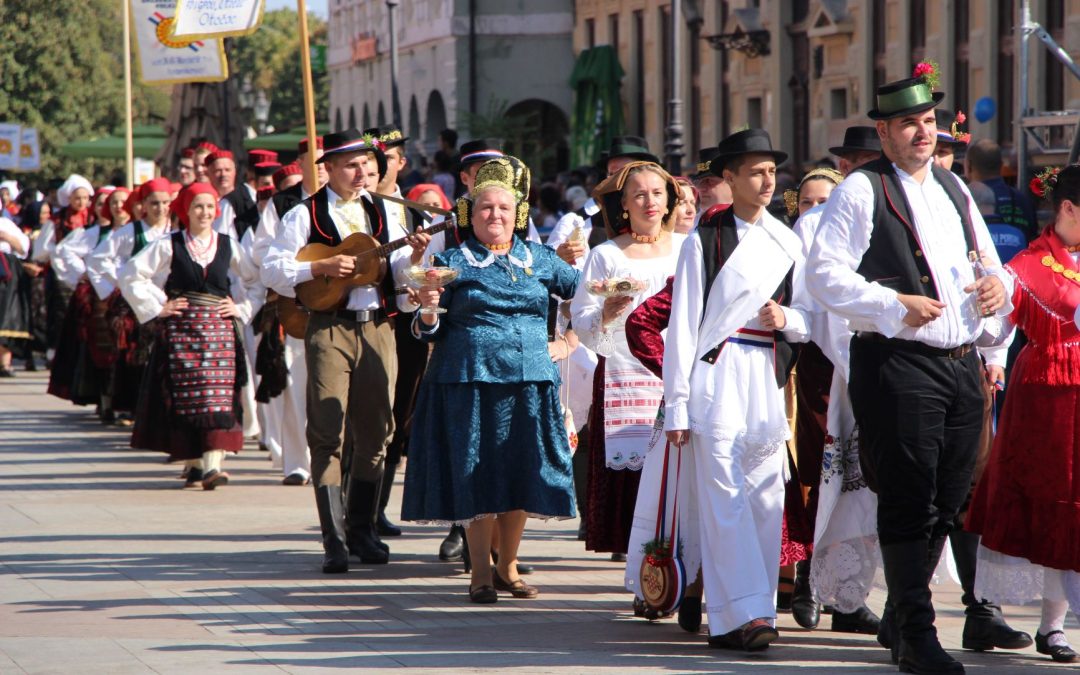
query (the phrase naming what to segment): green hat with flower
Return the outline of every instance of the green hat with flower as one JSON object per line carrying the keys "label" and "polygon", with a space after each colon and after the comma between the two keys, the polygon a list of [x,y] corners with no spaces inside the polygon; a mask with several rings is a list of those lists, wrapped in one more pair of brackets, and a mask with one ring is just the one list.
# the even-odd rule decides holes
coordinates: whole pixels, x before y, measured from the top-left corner
{"label": "green hat with flower", "polygon": [[925,111],[933,108],[941,102],[946,95],[942,92],[934,91],[938,83],[939,73],[936,63],[932,61],[917,63],[912,77],[883,85],[876,90],[876,107],[868,112],[868,117],[875,120],[885,120]]}

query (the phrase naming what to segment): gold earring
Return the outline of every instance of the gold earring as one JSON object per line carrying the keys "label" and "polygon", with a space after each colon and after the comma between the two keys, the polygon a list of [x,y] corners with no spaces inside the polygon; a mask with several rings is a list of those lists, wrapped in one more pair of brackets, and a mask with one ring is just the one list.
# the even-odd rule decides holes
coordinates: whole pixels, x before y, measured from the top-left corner
{"label": "gold earring", "polygon": [[622,214],[623,219],[628,220],[629,218],[629,216],[628,211],[626,211],[624,210]]}

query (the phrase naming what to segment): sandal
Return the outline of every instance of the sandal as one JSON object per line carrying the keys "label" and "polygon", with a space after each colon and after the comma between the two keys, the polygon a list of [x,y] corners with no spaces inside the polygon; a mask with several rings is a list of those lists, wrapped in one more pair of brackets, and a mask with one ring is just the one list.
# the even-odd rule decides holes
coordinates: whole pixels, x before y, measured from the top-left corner
{"label": "sandal", "polygon": [[492,576],[494,589],[509,592],[514,598],[523,599],[530,599],[535,598],[539,595],[539,591],[536,587],[531,586],[520,579],[512,583],[505,581],[499,574],[496,567],[492,567]]}
{"label": "sandal", "polygon": [[476,588],[470,586],[468,594],[471,602],[477,604],[493,604],[497,602],[498,596],[496,589],[490,585],[482,585]]}

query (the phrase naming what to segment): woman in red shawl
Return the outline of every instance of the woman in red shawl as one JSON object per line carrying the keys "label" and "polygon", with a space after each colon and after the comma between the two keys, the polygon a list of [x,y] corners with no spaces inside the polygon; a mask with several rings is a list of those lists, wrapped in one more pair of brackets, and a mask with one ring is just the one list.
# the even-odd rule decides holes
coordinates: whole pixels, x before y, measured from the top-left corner
{"label": "woman in red shawl", "polygon": [[1080,165],[1071,165],[1056,175],[1040,180],[1053,205],[1054,223],[1005,266],[1017,279],[1012,299],[1014,309],[1007,319],[1023,330],[1029,340],[1016,358],[991,457],[975,493],[965,527],[982,535],[975,593],[992,601],[1021,603],[1042,596],[1042,614],[1035,648],[1055,661],[1072,662],[1079,657],[1068,644],[1063,628],[1069,606],[1065,589],[1075,585],[1080,568]]}

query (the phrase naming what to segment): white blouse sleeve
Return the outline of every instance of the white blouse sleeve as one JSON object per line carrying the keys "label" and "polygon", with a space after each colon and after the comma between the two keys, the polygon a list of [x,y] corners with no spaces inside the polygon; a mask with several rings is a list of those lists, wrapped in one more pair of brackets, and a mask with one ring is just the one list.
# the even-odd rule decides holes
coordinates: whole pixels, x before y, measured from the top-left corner
{"label": "white blouse sleeve", "polygon": [[56,247],[54,258],[54,269],[59,279],[67,286],[74,288],[83,277],[86,272],[86,260],[95,247],[100,229],[96,227],[83,229],[70,235]]}
{"label": "white blouse sleeve", "polygon": [[116,289],[120,272],[120,262],[131,255],[134,245],[134,226],[129,223],[120,229],[115,231],[95,248],[88,258],[86,263],[88,276],[100,299],[105,299]]}
{"label": "white blouse sleeve", "polygon": [[173,254],[171,237],[163,237],[150,244],[136,255],[132,256],[119,270],[118,285],[124,298],[131,307],[140,323],[146,323],[159,315],[167,299],[167,295],[163,289],[169,274]]}
{"label": "white blouse sleeve", "polygon": [[45,223],[40,229],[37,236],[34,240],[32,248],[32,261],[39,263],[48,263],[55,247],[55,224],[50,220]]}
{"label": "white blouse sleeve", "polygon": [[588,292],[588,285],[590,281],[607,279],[614,274],[613,266],[602,245],[589,253],[574,296],[571,303],[571,311],[573,327],[582,344],[599,355],[607,357],[615,354],[616,348],[613,331],[603,325],[602,319],[604,298]]}
{"label": "white blouse sleeve", "polygon": [[700,237],[693,233],[683,245],[676,268],[672,297],[672,305],[665,343],[663,366],[663,374],[665,409],[665,430],[686,430],[690,428],[688,409],[690,393],[690,378],[698,348],[698,335],[703,313],[705,294],[708,290],[704,288],[703,254]]}
{"label": "white blouse sleeve", "polygon": [[247,249],[232,242],[230,265],[231,297],[237,307],[240,321],[245,324],[250,324],[255,315],[265,302],[266,290],[259,278],[259,271],[255,266]]}

